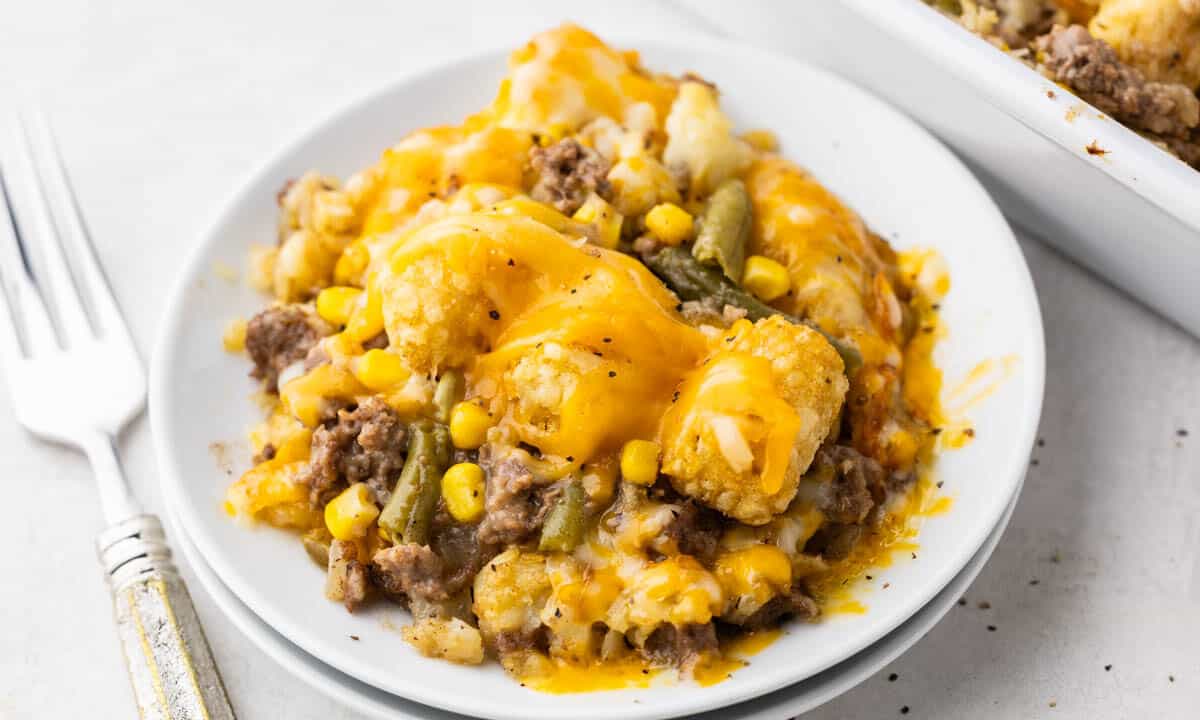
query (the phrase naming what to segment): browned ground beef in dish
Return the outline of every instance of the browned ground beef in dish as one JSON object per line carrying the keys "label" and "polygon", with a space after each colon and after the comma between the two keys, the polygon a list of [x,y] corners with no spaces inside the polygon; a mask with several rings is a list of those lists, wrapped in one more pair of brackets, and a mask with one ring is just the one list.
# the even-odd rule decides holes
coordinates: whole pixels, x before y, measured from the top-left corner
{"label": "browned ground beef in dish", "polygon": [[657,661],[682,666],[702,652],[715,650],[719,644],[713,624],[695,624],[680,626],[665,624],[652,632],[646,640],[643,649],[649,657]]}
{"label": "browned ground beef in dish", "polygon": [[299,480],[310,488],[310,500],[315,507],[321,507],[345,487],[356,482],[367,482],[381,505],[387,502],[396,479],[404,466],[406,427],[396,412],[378,397],[370,397],[352,410],[341,409],[332,425],[317,427],[313,433],[310,460]]}
{"label": "browned ground beef in dish", "polygon": [[1159,135],[1186,138],[1200,121],[1200,102],[1190,89],[1181,84],[1148,82],[1140,71],[1121,62],[1114,51],[1107,43],[1091,36],[1086,28],[1080,25],[1067,27],[1057,27],[1036,41],[1036,48],[1045,55],[1043,64],[1055,80],[1069,86],[1088,102],[1132,127]]}
{"label": "browned ground beef in dish", "polygon": [[[926,0],[1014,57],[1076,93],[1084,100],[1178,157],[1191,166],[1200,169],[1200,99],[1192,86],[1174,81],[1155,81],[1129,62],[1107,41],[1082,24],[1089,17],[1080,3],[1051,0],[981,0],[970,7],[954,1]],[[1152,23],[1170,22],[1167,18],[1152,15],[1142,20]],[[1179,60],[1188,48],[1176,47],[1174,57]],[[1169,53],[1171,47],[1157,49]],[[988,13],[994,21],[984,19]]]}
{"label": "browned ground beef in dish", "polygon": [[258,313],[247,323],[245,346],[255,366],[251,373],[252,377],[262,380],[267,390],[276,391],[279,374],[291,364],[304,360],[320,339],[334,332],[334,328],[299,305],[283,305],[269,308]]}
{"label": "browned ground beef in dish", "polygon": [[773,598],[742,622],[740,626],[743,630],[751,631],[770,628],[777,626],[781,620],[791,617],[801,620],[812,620],[819,616],[820,612],[818,604],[806,591],[800,584],[793,586],[790,592]]}
{"label": "browned ground beef in dish", "polygon": [[551,504],[549,494],[553,491],[519,460],[510,457],[494,462],[489,453],[481,453],[480,464],[488,471],[485,506],[486,514],[480,526],[480,541],[490,544],[516,543],[533,536],[540,527]]}
{"label": "browned ground beef in dish", "polygon": [[530,165],[537,178],[529,194],[533,199],[552,205],[563,213],[571,214],[582,205],[589,193],[595,192],[603,197],[609,195],[609,184],[606,178],[609,169],[607,164],[599,154],[572,139],[565,139],[544,148],[536,146],[530,150]]}

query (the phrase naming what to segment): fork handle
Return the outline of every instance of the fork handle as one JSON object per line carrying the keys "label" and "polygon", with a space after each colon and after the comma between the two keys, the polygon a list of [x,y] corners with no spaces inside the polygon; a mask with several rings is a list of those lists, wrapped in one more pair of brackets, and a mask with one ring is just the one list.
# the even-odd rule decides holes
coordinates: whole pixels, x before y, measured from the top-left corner
{"label": "fork handle", "polygon": [[187,589],[173,564],[160,521],[154,515],[144,514],[135,516],[109,528],[97,537],[97,549],[108,579],[113,598],[116,621],[141,720],[235,720],[235,716]]}

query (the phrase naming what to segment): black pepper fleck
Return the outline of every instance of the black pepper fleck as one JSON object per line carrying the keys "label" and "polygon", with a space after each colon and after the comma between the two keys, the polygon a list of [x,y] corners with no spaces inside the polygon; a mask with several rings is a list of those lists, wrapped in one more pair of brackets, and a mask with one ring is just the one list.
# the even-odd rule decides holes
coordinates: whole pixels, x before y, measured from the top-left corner
{"label": "black pepper fleck", "polygon": [[514,259],[510,258],[509,260],[508,258],[507,264],[510,268],[511,267],[515,266],[515,262]]}
{"label": "black pepper fleck", "polygon": [[997,630],[997,626],[993,625],[988,625],[986,629],[990,632],[994,632]]}
{"label": "black pepper fleck", "polygon": [[354,641],[359,641],[360,637],[356,635],[349,635],[349,638]]}
{"label": "black pepper fleck", "polygon": [[957,604],[960,606],[964,606],[968,603],[965,597],[964,597],[958,600]]}
{"label": "black pepper fleck", "polygon": [[612,342],[612,338],[610,337],[606,337],[602,339],[602,342],[606,343],[610,343]]}
{"label": "black pepper fleck", "polygon": [[888,681],[891,682],[895,682],[898,678],[898,674],[896,673],[891,673],[888,677]]}
{"label": "black pepper fleck", "polygon": [[987,610],[991,609],[991,604],[987,601],[980,601],[977,603],[977,607],[982,610]]}
{"label": "black pepper fleck", "polygon": [[496,320],[500,319],[500,313],[496,310],[490,310],[488,314],[491,319]]}
{"label": "black pepper fleck", "polygon": [[1182,428],[1176,430],[1176,435],[1179,437],[1187,437],[1189,434],[1189,430]]}
{"label": "black pepper fleck", "polygon": [[608,372],[608,377],[612,378],[616,376],[616,372],[611,370],[609,371]]}
{"label": "black pepper fleck", "polygon": [[1112,664],[1106,664],[1103,669],[1107,672],[1111,671],[1112,667],[1113,667]]}
{"label": "black pepper fleck", "polygon": [[1032,579],[1028,582],[1030,586],[1034,586],[1038,585],[1040,581],[1037,579]]}
{"label": "black pepper fleck", "polygon": [[906,705],[901,707],[900,712],[902,714],[907,714],[911,711],[910,710],[909,706]]}

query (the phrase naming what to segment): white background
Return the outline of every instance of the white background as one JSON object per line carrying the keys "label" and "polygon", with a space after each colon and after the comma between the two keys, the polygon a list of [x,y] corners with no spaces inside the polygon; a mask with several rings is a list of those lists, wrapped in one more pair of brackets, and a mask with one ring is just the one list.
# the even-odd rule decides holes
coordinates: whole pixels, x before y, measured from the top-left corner
{"label": "white background", "polygon": [[[1195,718],[1200,694],[1200,344],[1025,235],[1021,242],[1038,287],[1047,335],[1047,392],[1039,446],[1009,532],[962,605],[905,656],[862,686],[808,716],[815,719],[896,717],[953,718]],[[515,45],[534,32],[569,18],[604,32],[704,30],[686,10],[667,2],[543,2],[506,6],[498,2],[178,2],[128,0],[118,3],[10,0],[0,5],[0,111],[41,102],[56,127],[98,249],[143,355],[152,347],[163,299],[191,243],[219,205],[261,160],[322,116],[411,69],[482,46]],[[75,453],[35,442],[16,426],[0,385],[0,718],[126,718],[134,711],[91,538],[102,527],[88,468]],[[286,674],[226,623],[194,579],[190,585],[234,703],[244,719],[339,720],[352,714]],[[147,422],[142,417],[123,438],[122,451],[134,487],[151,510],[161,511]],[[862,62],[887,62],[865,51]]]}

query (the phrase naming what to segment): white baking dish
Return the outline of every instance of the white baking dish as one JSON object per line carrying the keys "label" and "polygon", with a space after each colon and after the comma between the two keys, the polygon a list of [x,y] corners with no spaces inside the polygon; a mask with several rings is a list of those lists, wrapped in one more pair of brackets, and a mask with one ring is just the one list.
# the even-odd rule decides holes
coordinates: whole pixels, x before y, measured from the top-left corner
{"label": "white baking dish", "polygon": [[[847,76],[908,112],[947,142],[971,165],[1012,220],[1058,247],[1192,332],[1200,336],[1200,174],[1030,69],[1002,53],[917,0],[809,0],[794,3],[740,2],[735,14],[717,0],[685,0],[681,3],[709,20],[709,29],[805,57]],[[1093,155],[1088,146],[1105,152]]]}

